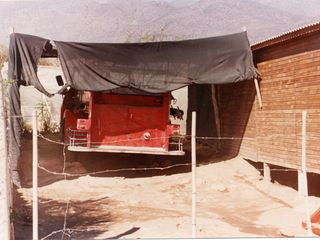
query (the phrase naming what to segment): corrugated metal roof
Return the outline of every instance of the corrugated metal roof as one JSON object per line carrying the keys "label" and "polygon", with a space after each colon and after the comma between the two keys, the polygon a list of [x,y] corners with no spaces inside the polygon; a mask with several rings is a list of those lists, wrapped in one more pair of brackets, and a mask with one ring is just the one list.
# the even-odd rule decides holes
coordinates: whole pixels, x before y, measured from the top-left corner
{"label": "corrugated metal roof", "polygon": [[256,50],[259,49],[272,45],[289,40],[290,39],[298,37],[304,35],[309,34],[316,31],[320,31],[320,22],[316,22],[311,24],[286,32],[281,34],[267,39],[263,41],[251,45],[252,50]]}

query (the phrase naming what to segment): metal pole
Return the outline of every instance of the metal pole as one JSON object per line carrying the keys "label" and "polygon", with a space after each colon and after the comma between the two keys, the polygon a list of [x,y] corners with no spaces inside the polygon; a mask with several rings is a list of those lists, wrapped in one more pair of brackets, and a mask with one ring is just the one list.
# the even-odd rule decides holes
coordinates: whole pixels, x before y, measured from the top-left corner
{"label": "metal pole", "polygon": [[308,200],[308,185],[306,167],[306,121],[307,111],[303,111],[302,114],[302,169],[304,182],[305,186],[304,187],[304,193],[306,208],[307,222],[308,234],[312,236],[311,221],[310,216],[310,212]]}
{"label": "metal pole", "polygon": [[38,145],[37,126],[37,112],[38,111],[34,110],[33,115],[33,240],[38,240]]}
{"label": "metal pole", "polygon": [[196,215],[196,203],[197,199],[196,192],[197,194],[196,169],[196,112],[192,112],[192,157],[192,238],[196,238],[197,236]]}
{"label": "metal pole", "polygon": [[[7,151],[6,128],[6,121],[4,107],[3,83],[1,72],[0,73],[0,127],[1,125],[0,132],[0,139],[1,143],[0,148],[0,235],[3,239],[8,240],[10,239],[10,221],[9,202],[9,198],[10,192],[9,187],[8,164]],[[0,63],[1,65],[1,60]]]}

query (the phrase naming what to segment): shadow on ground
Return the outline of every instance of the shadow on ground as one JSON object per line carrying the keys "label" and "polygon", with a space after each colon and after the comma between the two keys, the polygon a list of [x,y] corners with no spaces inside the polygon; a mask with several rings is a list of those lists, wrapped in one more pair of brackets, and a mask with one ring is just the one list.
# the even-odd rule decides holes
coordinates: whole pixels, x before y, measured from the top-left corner
{"label": "shadow on ground", "polygon": [[[67,179],[73,179],[83,175],[90,175],[96,177],[123,177],[127,178],[146,177],[177,174],[191,171],[191,147],[190,140],[185,140],[184,145],[185,156],[168,156],[136,154],[96,153],[70,152],[66,150],[63,145],[58,143],[60,138],[59,133],[44,134],[44,137],[53,141],[49,141],[43,138],[38,138],[39,151],[39,166],[38,175],[39,173],[38,184],[40,188],[58,181],[65,179],[65,175],[58,174],[64,171],[76,176],[68,176]],[[21,179],[21,187],[28,188],[32,187],[32,135],[26,132],[22,137],[21,155],[19,161],[19,172]],[[205,144],[197,143],[197,164],[202,165],[229,159],[228,157],[223,158],[210,147]]]}
{"label": "shadow on ground", "polygon": [[[138,154],[122,154],[100,153],[74,153],[73,160],[81,163],[88,173],[96,173],[89,175],[96,177],[123,177],[127,178],[146,177],[177,174],[182,173],[191,172],[191,156],[190,141],[186,140],[184,146],[185,156],[148,155]],[[205,165],[210,163],[222,161],[221,156],[215,152],[212,148],[202,143],[197,143],[197,155],[196,159],[198,165]],[[102,171],[104,173],[97,173]]]}
{"label": "shadow on ground", "polygon": [[[159,176],[190,172],[191,170],[191,145],[190,140],[184,140],[184,146],[185,156],[164,156],[133,154],[90,153],[76,153],[70,154],[61,144],[57,143],[60,139],[59,133],[48,133],[43,135],[54,142],[49,141],[43,138],[39,138],[39,165],[44,168],[39,170],[39,187],[45,186],[61,180],[65,179],[65,176],[52,173],[60,173],[67,167],[76,162],[83,170],[79,172],[75,171],[70,173],[78,174],[89,174],[95,177],[121,177],[130,178]],[[28,188],[32,186],[32,135],[29,133],[23,133],[22,138],[21,155],[19,161],[19,172],[21,179],[21,185]],[[296,170],[271,165],[271,178],[272,182],[290,187],[298,191],[298,175]],[[228,160],[234,157],[226,154],[218,154],[210,147],[201,143],[197,143],[197,165],[203,165]],[[308,179],[309,195],[312,196],[320,197],[320,191],[318,187],[320,183],[320,174],[308,173]],[[257,162],[247,161],[263,174],[263,163]],[[66,154],[66,166],[64,160],[64,150]],[[69,179],[77,178],[77,176],[66,178]]]}
{"label": "shadow on ground", "polygon": [[[54,239],[62,239],[62,235],[67,239],[72,234],[72,238],[81,239],[89,239],[107,231],[108,222],[109,223],[115,220],[112,214],[104,209],[110,205],[110,201],[108,198],[104,198],[93,200],[81,201],[81,202],[69,200],[69,201],[64,200],[58,201],[56,200],[39,198],[39,238]],[[31,204],[24,200],[16,190],[14,193],[14,212],[15,210],[14,224],[16,240],[21,239],[32,239],[32,208]]]}
{"label": "shadow on ground", "polygon": [[[298,191],[298,170],[282,167],[280,166],[270,165],[271,175],[271,182],[273,183],[282,185],[290,187]],[[307,173],[308,185],[308,190],[309,196],[311,196],[320,197],[320,191],[319,187],[320,183],[320,175],[315,173]],[[259,171],[260,171],[261,175],[264,175],[263,167],[263,163],[261,162],[255,162],[248,160],[249,163],[253,166]]]}
{"label": "shadow on ground", "polygon": [[[65,150],[63,145],[58,143],[60,137],[58,133],[51,134],[44,134],[44,137],[52,140],[53,142],[47,140],[43,138],[38,138],[39,165],[38,174],[38,186],[43,187],[64,179],[72,179],[89,174],[94,177],[123,177],[127,178],[148,177],[183,173],[191,171],[191,160],[190,141],[186,141],[185,146],[186,156],[155,156],[135,154],[83,153],[75,153],[71,159],[68,152],[66,162],[63,154]],[[51,236],[45,239],[61,239],[63,235],[63,228],[72,230],[72,238],[81,239],[89,239],[97,236],[103,232],[108,231],[107,227],[116,217],[111,214],[105,214],[107,209],[102,209],[110,206],[110,199],[106,198],[78,202],[64,199],[60,200],[44,199],[39,198],[39,238],[43,238],[49,235]],[[32,202],[25,200],[17,190],[14,190],[15,231],[16,239],[32,239]],[[19,161],[19,172],[21,179],[21,184],[23,188],[28,188],[32,187],[32,135],[26,132],[22,137],[21,155]],[[220,161],[221,159],[212,148],[202,144],[198,144],[197,149],[197,164],[208,164],[215,161]],[[75,166],[73,174],[81,174],[66,178],[64,175],[59,174],[65,170],[67,172],[71,170],[70,166]],[[139,228],[134,228],[112,238],[120,238],[139,230]],[[69,230],[64,232],[64,237],[68,238]],[[65,214],[67,210],[67,224],[65,227]],[[88,229],[87,226],[99,226],[96,228],[92,228]]]}

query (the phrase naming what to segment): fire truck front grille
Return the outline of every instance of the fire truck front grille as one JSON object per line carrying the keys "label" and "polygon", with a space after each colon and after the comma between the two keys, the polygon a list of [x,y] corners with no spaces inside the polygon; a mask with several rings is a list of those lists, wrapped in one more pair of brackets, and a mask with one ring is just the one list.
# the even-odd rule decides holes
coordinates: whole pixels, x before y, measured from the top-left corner
{"label": "fire truck front grille", "polygon": [[183,151],[183,147],[182,138],[180,135],[170,135],[169,142],[169,151],[181,151],[181,152]]}
{"label": "fire truck front grille", "polygon": [[68,127],[68,135],[69,145],[72,146],[85,146],[87,145],[88,135],[88,131],[86,130],[79,130],[75,127]]}

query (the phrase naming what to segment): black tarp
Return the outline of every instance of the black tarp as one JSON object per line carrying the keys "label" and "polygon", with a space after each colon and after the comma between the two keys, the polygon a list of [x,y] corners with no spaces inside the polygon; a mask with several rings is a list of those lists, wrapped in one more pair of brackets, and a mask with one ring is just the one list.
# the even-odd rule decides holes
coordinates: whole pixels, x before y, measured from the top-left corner
{"label": "black tarp", "polygon": [[[37,65],[41,56],[45,57],[58,56],[60,60],[63,73],[67,82],[65,86],[69,86],[78,90],[99,91],[111,90],[121,87],[127,87],[153,93],[169,92],[193,84],[223,84],[237,82],[257,77],[258,73],[253,64],[252,54],[246,32],[217,37],[190,40],[166,42],[140,43],[85,43],[54,41],[54,45],[50,40],[34,36],[15,33],[10,36],[9,57],[9,78],[18,80],[9,89],[11,101],[11,114],[21,116],[19,88],[20,85],[32,85],[47,96],[52,96],[42,86],[37,76]],[[14,144],[17,149],[20,144],[19,136],[21,131],[22,121],[19,117],[14,117],[16,123],[12,123]],[[201,103],[201,93],[188,98],[198,97],[197,101]],[[208,126],[208,121],[203,123],[197,121],[197,125]]]}
{"label": "black tarp", "polygon": [[149,92],[166,92],[178,89],[193,83],[200,84],[220,84],[231,83],[254,78],[257,74],[257,70],[253,67],[252,54],[246,32],[217,37],[190,40],[166,42],[140,43],[82,43],[54,41],[57,52],[53,52],[50,48],[50,40],[34,36],[16,33],[11,35],[10,44],[9,77],[19,80],[19,84],[35,86],[38,90],[49,96],[50,95],[42,86],[37,76],[37,65],[41,56],[54,56],[58,53],[64,75],[68,85],[78,90],[101,91],[113,89],[119,87],[130,87]]}
{"label": "black tarp", "polygon": [[10,37],[9,53],[8,74],[8,78],[11,79],[18,80],[17,84],[20,85],[33,86],[41,92],[49,96],[53,96],[45,90],[39,80],[37,74],[37,66],[40,59],[43,54],[44,54],[46,45],[49,40],[34,36],[21,34],[11,34]]}
{"label": "black tarp", "polygon": [[175,90],[188,85],[193,82],[199,84],[219,84],[236,82],[252,78],[257,74],[252,62],[251,50],[248,42],[246,32],[240,33],[226,36],[192,40],[169,42],[109,44],[99,43],[75,43],[55,41],[62,67],[63,72],[69,85],[76,89],[82,90],[99,91],[113,89],[119,87],[128,87],[137,88],[149,92],[166,92]]}

